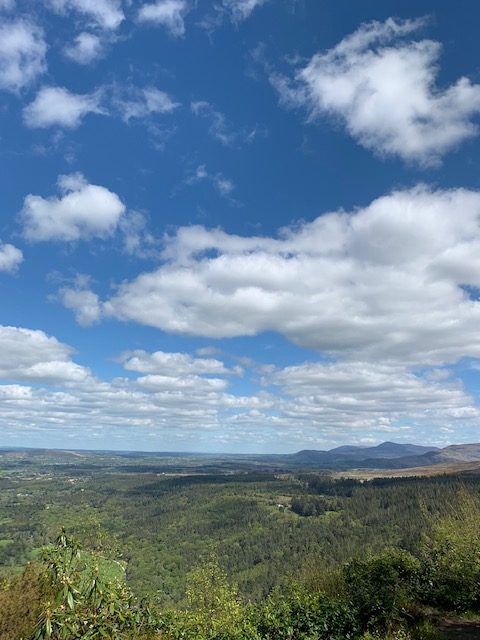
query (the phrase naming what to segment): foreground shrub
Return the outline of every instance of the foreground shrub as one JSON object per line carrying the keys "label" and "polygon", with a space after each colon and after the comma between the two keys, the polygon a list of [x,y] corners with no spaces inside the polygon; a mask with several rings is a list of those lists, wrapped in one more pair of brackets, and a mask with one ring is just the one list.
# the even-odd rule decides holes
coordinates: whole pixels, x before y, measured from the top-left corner
{"label": "foreground shrub", "polygon": [[101,639],[126,640],[153,638],[157,624],[152,612],[144,603],[136,601],[125,584],[123,565],[83,550],[62,531],[54,545],[43,548],[38,561],[27,566],[22,575],[8,579],[0,590],[0,639],[5,640],[93,640]]}
{"label": "foreground shrub", "polygon": [[425,541],[423,552],[423,581],[422,600],[426,603],[444,610],[459,612],[478,611],[480,607],[480,506],[477,500],[466,491],[460,491],[455,509],[451,515],[441,520],[434,526],[431,534]]}
{"label": "foreground shrub", "polygon": [[293,587],[287,595],[276,593],[271,594],[264,604],[258,607],[256,613],[256,625],[260,638],[267,640],[289,639],[302,640],[346,640],[355,636],[357,629],[357,624],[353,610],[348,604],[327,596],[322,593],[313,593],[298,587]]}
{"label": "foreground shrub", "polygon": [[125,583],[123,566],[118,562],[107,560],[99,555],[81,550],[77,543],[62,532],[55,544],[44,549],[41,557],[54,597],[44,602],[43,611],[33,635],[34,640],[90,640],[105,639],[126,640],[152,637],[156,625],[153,615],[145,604],[137,602]]}
{"label": "foreground shrub", "polygon": [[230,584],[225,573],[220,567],[216,558],[212,556],[191,572],[187,578],[187,602],[188,606],[186,610],[167,613],[163,618],[161,625],[164,638],[174,640],[259,640],[254,624],[251,618],[249,606],[243,606],[239,597],[236,587]]}
{"label": "foreground shrub", "polygon": [[414,556],[401,549],[388,549],[377,555],[363,560],[353,560],[344,567],[344,579],[348,597],[356,611],[360,626],[365,630],[373,629],[386,630],[402,624],[408,614],[408,609],[415,600],[417,595],[421,568],[420,563]]}
{"label": "foreground shrub", "polygon": [[42,601],[47,597],[52,597],[53,593],[50,588],[48,578],[41,568],[30,563],[22,574],[5,579],[0,585],[0,639],[5,640],[17,640],[29,638],[42,612]]}

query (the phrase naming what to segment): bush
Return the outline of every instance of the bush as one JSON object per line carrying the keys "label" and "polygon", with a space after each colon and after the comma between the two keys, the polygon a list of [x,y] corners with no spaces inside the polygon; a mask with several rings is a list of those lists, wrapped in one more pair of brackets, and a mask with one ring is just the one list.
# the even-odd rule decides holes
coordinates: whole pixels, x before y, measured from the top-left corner
{"label": "bush", "polygon": [[420,562],[408,552],[398,549],[388,549],[378,555],[362,560],[353,560],[344,567],[344,579],[349,599],[354,607],[361,627],[366,630],[375,629],[386,630],[403,622],[409,607],[414,601],[418,590],[420,571]]}
{"label": "bush", "polygon": [[148,607],[143,603],[137,602],[125,584],[123,566],[96,554],[82,550],[77,543],[62,531],[55,544],[45,548],[41,556],[41,560],[48,577],[53,597],[45,602],[41,616],[33,635],[34,640],[95,640],[99,639],[126,640],[151,637],[156,626],[155,621]]}
{"label": "bush", "polygon": [[162,625],[163,637],[173,640],[260,640],[250,619],[250,608],[242,606],[236,587],[230,584],[225,573],[220,567],[216,558],[212,556],[190,572],[187,578],[187,600],[188,608],[184,611],[172,611],[164,617]]}
{"label": "bush", "polygon": [[145,603],[136,601],[124,582],[124,571],[122,566],[99,555],[80,549],[79,545],[62,531],[55,544],[44,548],[40,555],[39,561],[28,565],[23,574],[7,581],[0,590],[0,639],[7,640],[92,640],[100,639],[123,640],[137,640],[153,637],[157,626],[155,618]]}
{"label": "bush", "polygon": [[333,640],[338,638],[343,640],[354,637],[356,630],[356,621],[351,608],[347,604],[321,593],[313,593],[299,587],[292,587],[288,594],[272,593],[264,604],[257,607],[255,624],[260,637],[266,640],[290,639],[301,640]]}
{"label": "bush", "polygon": [[12,576],[6,579],[0,586],[0,639],[5,640],[17,640],[30,637],[35,626],[42,612],[42,604],[43,600],[53,595],[50,589],[47,577],[40,567],[30,563],[21,575]]}
{"label": "bush", "polygon": [[444,610],[457,612],[478,611],[480,604],[480,507],[477,501],[465,491],[460,491],[454,514],[439,521],[433,529],[431,536],[425,542],[423,552],[423,587],[422,600],[426,603]]}

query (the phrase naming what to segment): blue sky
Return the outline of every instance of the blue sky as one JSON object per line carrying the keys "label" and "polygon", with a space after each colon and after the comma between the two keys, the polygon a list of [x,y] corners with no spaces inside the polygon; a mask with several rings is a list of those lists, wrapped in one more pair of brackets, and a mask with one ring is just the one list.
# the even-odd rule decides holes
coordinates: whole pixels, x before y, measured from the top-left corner
{"label": "blue sky", "polygon": [[479,177],[480,71],[476,28],[480,12],[475,2],[286,0],[0,0],[0,297],[0,445],[187,451],[279,452],[396,440],[442,445],[479,440],[480,192]]}

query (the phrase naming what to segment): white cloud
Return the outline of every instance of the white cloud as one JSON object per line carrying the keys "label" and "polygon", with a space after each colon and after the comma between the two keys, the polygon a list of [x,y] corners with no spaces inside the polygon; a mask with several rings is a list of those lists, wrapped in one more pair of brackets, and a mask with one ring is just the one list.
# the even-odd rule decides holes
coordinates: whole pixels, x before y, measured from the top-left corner
{"label": "white cloud", "polygon": [[13,245],[8,243],[4,243],[0,242],[0,272],[3,271],[12,273],[17,270],[18,266],[23,262],[23,255],[22,251]]}
{"label": "white cloud", "polygon": [[9,11],[13,10],[14,9],[16,5],[15,0],[0,0],[0,10]]}
{"label": "white cloud", "polygon": [[103,238],[112,235],[125,211],[125,206],[117,195],[104,187],[88,183],[82,175],[77,173],[67,176],[59,176],[58,183],[60,197],[44,198],[40,196],[31,194],[26,196],[20,216],[23,223],[23,235],[32,242],[52,240],[71,241],[96,237]]}
{"label": "white cloud", "polygon": [[338,362],[334,363],[306,363],[278,370],[269,376],[268,382],[281,386],[282,395],[278,402],[278,407],[284,429],[299,428],[305,433],[320,434],[327,440],[334,441],[340,437],[345,441],[368,434],[375,442],[384,438],[383,433],[415,432],[415,436],[431,442],[436,428],[445,425],[475,425],[480,417],[479,409],[458,380],[451,378],[451,372],[441,370],[442,375],[436,376],[436,369],[431,374],[417,375],[400,365],[365,362]]}
{"label": "white cloud", "polygon": [[[115,380],[110,383],[95,379],[74,385],[68,385],[65,390],[53,390],[47,387],[38,388],[17,384],[0,384],[0,428],[4,436],[21,429],[22,434],[39,432],[44,444],[47,439],[57,438],[64,442],[67,438],[91,444],[98,435],[110,444],[131,446],[132,441],[144,443],[169,443],[169,447],[180,448],[181,441],[191,443],[189,448],[199,447],[203,448],[214,439],[229,432],[233,438],[238,437],[239,428],[235,425],[229,426],[227,416],[239,409],[243,411],[265,408],[268,404],[265,400],[250,396],[240,397],[224,392],[224,381],[191,377],[190,379],[172,379],[131,382],[124,380]],[[257,438],[253,432],[248,442]]]}
{"label": "white cloud", "polygon": [[181,105],[175,101],[165,92],[153,87],[146,87],[142,89],[124,86],[125,87],[116,86],[114,89],[114,95],[112,101],[121,118],[127,123],[132,119],[143,119],[154,114],[169,114],[176,110]]}
{"label": "white cloud", "polygon": [[45,56],[47,48],[44,38],[43,30],[33,23],[27,20],[18,20],[11,22],[3,19],[0,23],[0,89],[5,89],[10,91],[17,92],[31,85],[47,68]]}
{"label": "white cloud", "polygon": [[99,321],[101,316],[101,305],[98,296],[94,293],[82,287],[70,288],[66,287],[59,290],[59,297],[64,306],[68,309],[74,312],[76,320],[81,326],[89,326]]}
{"label": "white cloud", "polygon": [[215,139],[225,146],[231,146],[239,142],[250,142],[255,138],[256,129],[249,131],[242,129],[235,129],[227,119],[224,114],[217,110],[207,101],[191,101],[191,110],[194,115],[205,119],[210,122],[209,130],[209,134]]}
{"label": "white cloud", "polygon": [[226,375],[233,372],[226,368],[222,361],[212,358],[195,358],[188,354],[171,352],[158,351],[151,353],[141,350],[134,350],[136,351],[124,352],[119,359],[125,369],[144,374],[151,374],[163,376],[181,375],[204,374]]}
{"label": "white cloud", "polygon": [[[414,416],[418,417],[438,411],[443,415],[448,411],[455,413],[460,409],[472,414],[472,399],[467,396],[458,381],[449,379],[448,372],[437,381],[434,375],[430,377],[418,376],[399,365],[362,362],[308,363],[287,367],[276,371],[269,380],[281,386],[285,394],[305,406],[310,405],[311,410],[321,413],[344,413],[344,422],[349,414],[358,414],[363,419],[367,413],[374,420],[381,416],[388,416],[391,422],[403,416],[408,416],[411,421]],[[474,411],[475,416],[479,413]]]}
{"label": "white cloud", "polygon": [[102,56],[104,49],[104,44],[101,38],[97,35],[86,32],[82,32],[75,38],[74,43],[65,47],[64,52],[68,58],[78,63],[78,64],[87,65],[97,61]]}
{"label": "white cloud", "polygon": [[185,28],[184,17],[188,9],[187,1],[183,0],[157,0],[157,2],[145,4],[139,9],[138,18],[140,22],[163,26],[169,31],[172,36],[177,37],[183,36],[185,32]]}
{"label": "white cloud", "polygon": [[[274,395],[259,391],[248,396],[235,395],[229,391],[225,373],[230,373],[223,363],[209,358],[204,360],[181,353],[135,351],[125,354],[119,359],[129,371],[142,374],[133,378],[117,378],[109,382],[96,379],[86,370],[70,361],[70,348],[43,333],[14,328],[2,328],[0,334],[0,375],[5,381],[0,386],[0,429],[38,430],[46,437],[81,436],[84,446],[94,431],[117,442],[148,442],[145,429],[154,437],[153,442],[192,442],[191,447],[210,448],[220,439],[228,448],[264,445],[271,451],[280,448],[290,449],[310,443],[317,445],[351,441],[359,442],[367,436],[374,441],[385,439],[385,433],[403,439],[412,437],[412,433],[426,441],[440,442],[454,433],[474,433],[478,423],[479,411],[460,383],[448,374],[417,376],[400,366],[365,363],[310,363],[272,370],[264,384],[277,386],[282,394]],[[35,388],[25,385],[30,381],[44,384]],[[440,432],[440,428],[449,430],[446,435]]]}
{"label": "white cloud", "polygon": [[97,25],[104,29],[112,30],[118,28],[124,19],[124,15],[120,0],[47,0],[48,5],[55,11],[65,14],[69,11],[75,11],[85,15],[93,21],[93,24]]}
{"label": "white cloud", "polygon": [[215,378],[204,378],[194,375],[180,377],[175,375],[171,376],[167,376],[155,374],[138,377],[137,383],[140,387],[157,392],[171,392],[194,393],[198,394],[224,391],[229,386],[226,380]]}
{"label": "white cloud", "polygon": [[[89,371],[71,361],[71,348],[42,332],[10,327],[0,327],[0,397],[0,429],[4,435],[20,428],[22,433],[39,431],[45,437],[57,433],[63,438],[81,435],[83,443],[92,436],[92,428],[96,433],[109,434],[114,438],[139,438],[148,429],[157,438],[170,437],[177,442],[183,438],[211,437],[214,430],[223,431],[228,417],[238,410],[242,411],[267,409],[272,403],[263,393],[258,396],[236,396],[226,392],[229,383],[219,376],[231,373],[223,364],[212,359],[193,358],[187,354],[159,352],[150,354],[143,351],[130,352],[122,357],[129,369],[144,374],[132,379],[118,378],[108,382],[94,378]],[[41,384],[34,387],[23,384],[31,381]]]}
{"label": "white cloud", "polygon": [[235,185],[232,180],[226,178],[221,174],[217,174],[214,178],[214,184],[216,188],[220,195],[225,196],[229,196],[235,188]]}
{"label": "white cloud", "polygon": [[263,384],[280,391],[274,395],[261,390],[254,379],[246,379],[256,390],[250,395],[236,395],[229,391],[231,375],[247,375],[239,368],[230,369],[220,360],[212,357],[200,358],[187,353],[137,350],[125,352],[118,359],[130,376],[106,381],[95,378],[90,371],[72,360],[72,348],[39,330],[0,326],[0,429],[5,436],[20,428],[24,434],[38,431],[44,437],[82,437],[83,447],[95,433],[118,442],[147,441],[145,428],[154,438],[178,443],[184,439],[207,449],[220,440],[230,447],[267,445],[269,451],[282,447],[291,449],[298,445],[361,441],[366,435],[376,442],[390,433],[404,439],[414,433],[425,441],[439,442],[457,432],[474,433],[480,416],[479,409],[450,371],[435,368],[417,375],[400,364],[359,362],[312,362],[283,368],[265,367]]}
{"label": "white cloud", "polygon": [[229,13],[234,22],[240,22],[246,20],[256,8],[266,4],[269,0],[223,0],[222,5],[225,10]]}
{"label": "white cloud", "polygon": [[[24,108],[23,115],[25,124],[32,128],[43,128],[54,126],[74,129],[81,125],[83,118],[90,113],[105,115],[115,114],[127,123],[134,119],[145,119],[156,114],[169,114],[180,107],[180,103],[176,102],[165,92],[153,87],[146,87],[141,89],[127,85],[123,86],[116,84],[108,87],[103,87],[90,94],[75,94],[62,87],[43,87],[37,94],[33,102]],[[108,110],[105,105],[108,97]]]}
{"label": "white cloud", "polygon": [[123,243],[124,251],[128,254],[140,258],[150,258],[159,256],[158,246],[158,242],[154,236],[148,230],[148,223],[146,217],[141,213],[137,211],[130,211],[123,216],[120,222],[120,230],[123,235]]}
{"label": "white cloud", "polygon": [[211,183],[220,196],[230,199],[230,197],[235,188],[235,184],[231,179],[227,178],[220,172],[212,174],[208,172],[206,165],[202,164],[203,165],[198,165],[194,173],[186,179],[186,185],[192,185],[203,181],[207,181]]}
{"label": "white cloud", "polygon": [[62,87],[43,87],[37,94],[33,102],[24,108],[23,113],[24,122],[30,128],[45,128],[53,126],[58,126],[72,129],[78,127],[86,115],[90,113],[103,114],[104,112],[100,105],[101,97],[99,91],[92,94],[75,94]]}
{"label": "white cloud", "polygon": [[191,109],[194,114],[210,120],[211,121],[209,132],[211,136],[226,146],[230,146],[235,142],[237,135],[227,123],[225,116],[221,112],[214,109],[210,103],[203,100],[198,100],[191,103]]}
{"label": "white cloud", "polygon": [[249,18],[256,8],[264,5],[270,0],[221,0],[221,2],[213,5],[214,11],[203,18],[198,24],[208,32],[211,33],[222,25],[227,19],[237,25]]}
{"label": "white cloud", "polygon": [[279,237],[242,237],[200,227],[181,228],[166,243],[161,266],[119,286],[115,294],[103,304],[103,314],[176,333],[214,338],[255,335],[265,331],[276,331],[299,345],[343,359],[431,363],[452,362],[467,356],[480,357],[478,326],[480,319],[480,302],[476,293],[480,288],[480,193],[466,190],[432,191],[424,186],[391,193],[352,213],[338,212],[327,213],[313,221],[282,230]]}
{"label": "white cloud", "polygon": [[479,129],[471,120],[480,110],[480,86],[463,77],[446,89],[439,89],[435,85],[441,46],[438,42],[427,40],[413,41],[407,38],[424,24],[423,20],[401,21],[389,18],[385,23],[376,22],[365,24],[330,50],[316,54],[304,68],[297,72],[294,85],[279,75],[272,75],[271,79],[285,104],[308,106],[312,116],[330,115],[341,118],[349,134],[365,147],[381,155],[396,155],[407,161],[416,161],[425,165],[437,163],[444,154],[467,139],[477,135]]}
{"label": "white cloud", "polygon": [[89,375],[89,370],[71,361],[72,348],[60,342],[56,338],[49,336],[42,331],[8,326],[0,326],[0,377],[8,380],[23,381],[33,381],[54,383],[59,382],[78,382],[85,381]]}

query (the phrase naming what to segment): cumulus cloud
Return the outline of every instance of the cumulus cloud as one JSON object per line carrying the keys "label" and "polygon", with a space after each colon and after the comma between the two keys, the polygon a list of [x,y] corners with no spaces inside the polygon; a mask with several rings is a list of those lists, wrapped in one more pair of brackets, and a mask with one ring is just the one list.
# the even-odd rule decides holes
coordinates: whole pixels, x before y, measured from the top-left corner
{"label": "cumulus cloud", "polygon": [[23,255],[22,251],[13,245],[8,243],[2,243],[0,240],[0,271],[3,271],[11,273],[16,271],[18,267],[23,261]]}
{"label": "cumulus cloud", "polygon": [[76,320],[81,326],[89,326],[99,321],[101,316],[101,304],[98,296],[84,287],[78,286],[74,288],[68,287],[61,288],[58,293],[61,301],[66,308],[74,312]]}
{"label": "cumulus cloud", "polygon": [[65,14],[70,11],[74,11],[84,15],[91,20],[93,24],[105,29],[111,30],[118,28],[124,19],[124,15],[121,4],[121,0],[47,0],[47,4],[55,11],[59,13]]}
{"label": "cumulus cloud", "polygon": [[138,16],[139,23],[148,23],[165,27],[173,37],[180,37],[184,35],[185,29],[184,17],[188,9],[187,1],[183,0],[157,0],[157,2],[145,4],[139,9]]}
{"label": "cumulus cloud", "polygon": [[55,126],[72,129],[77,128],[88,114],[115,115],[119,117],[126,123],[136,119],[146,119],[155,114],[169,114],[180,107],[180,103],[176,102],[165,92],[153,87],[138,88],[128,85],[115,84],[108,87],[103,87],[90,94],[75,94],[62,87],[43,87],[37,94],[33,102],[25,107],[23,111],[23,118],[26,125],[32,128],[44,128]]}
{"label": "cumulus cloud", "polygon": [[45,56],[47,48],[44,38],[43,30],[31,21],[24,19],[12,21],[0,20],[0,89],[17,92],[31,85],[47,68]]}
{"label": "cumulus cloud", "polygon": [[307,363],[276,370],[269,380],[275,384],[280,385],[288,397],[295,398],[297,403],[308,404],[316,408],[317,415],[327,411],[348,414],[358,414],[364,417],[366,411],[369,415],[371,420],[386,415],[392,423],[402,415],[408,416],[409,420],[439,411],[443,416],[447,410],[452,415],[458,416],[460,411],[466,416],[478,416],[478,410],[472,408],[472,401],[457,380],[449,380],[448,372],[437,379],[435,375],[425,377],[415,374],[401,366],[391,364],[364,362],[336,362],[332,363]]}
{"label": "cumulus cloud", "polygon": [[139,258],[147,258],[158,257],[158,242],[152,233],[148,229],[148,222],[146,216],[137,211],[130,211],[122,217],[119,227],[123,237],[123,247],[125,252],[130,255]]}
{"label": "cumulus cloud", "polygon": [[23,224],[23,234],[28,240],[35,242],[52,240],[67,241],[73,241],[92,238],[104,238],[112,235],[125,211],[125,206],[117,195],[105,187],[88,183],[81,173],[59,176],[58,183],[60,196],[45,198],[41,196],[29,194],[24,200],[23,208],[20,214],[20,218]]}
{"label": "cumulus cloud", "polygon": [[211,358],[195,358],[188,354],[171,352],[157,351],[152,353],[140,350],[126,352],[120,356],[119,360],[126,370],[132,371],[144,374],[151,374],[164,376],[179,375],[206,374],[225,375],[233,372],[226,368],[223,362],[217,359]]}
{"label": "cumulus cloud", "polygon": [[24,122],[30,128],[44,128],[55,126],[73,129],[78,127],[86,115],[90,113],[101,114],[105,113],[100,105],[101,99],[100,91],[92,94],[75,94],[62,87],[43,87],[37,94],[33,102],[24,108],[23,113]]}
{"label": "cumulus cloud", "polygon": [[64,52],[68,58],[79,64],[88,65],[98,60],[102,55],[104,51],[104,44],[102,39],[97,35],[87,32],[82,32],[75,38],[74,43],[65,47]]}
{"label": "cumulus cloud", "polygon": [[199,433],[204,432],[206,438],[217,437],[216,431],[225,433],[228,418],[237,411],[265,410],[271,406],[271,400],[263,394],[249,396],[235,395],[228,392],[228,381],[221,377],[231,372],[223,364],[212,359],[199,359],[180,353],[134,351],[121,357],[130,372],[142,374],[131,378],[117,378],[111,381],[103,381],[93,377],[89,371],[71,361],[71,348],[43,332],[13,327],[0,327],[0,428],[5,435],[21,427],[23,433],[37,430],[44,434],[61,433],[62,438],[81,434],[83,443],[92,436],[92,430],[121,439],[125,435],[131,439],[133,428],[137,436],[146,436],[145,428],[157,438],[171,437],[176,443],[183,438],[199,440]]}
{"label": "cumulus cloud", "polygon": [[154,114],[169,114],[176,110],[181,104],[176,102],[165,92],[153,87],[146,87],[142,89],[134,87],[122,86],[115,86],[112,102],[114,107],[124,122],[128,123],[133,119],[143,119]]}
{"label": "cumulus cloud", "polygon": [[[478,423],[479,410],[460,382],[446,369],[431,369],[418,374],[399,363],[345,362],[310,362],[284,368],[262,367],[265,373],[260,383],[275,391],[267,392],[244,369],[227,367],[223,361],[213,357],[196,357],[188,353],[178,352],[134,350],[121,353],[117,361],[129,375],[108,381],[95,378],[92,373],[72,360],[73,348],[42,331],[18,327],[0,326],[0,428],[5,435],[21,427],[23,433],[37,430],[50,437],[81,436],[84,444],[95,433],[120,439],[138,437],[148,441],[147,435],[178,443],[183,439],[209,447],[220,441],[229,446],[237,442],[255,446],[266,444],[270,450],[282,440],[288,448],[307,443],[335,443],[339,441],[361,441],[366,431],[373,440],[383,439],[388,434],[406,438],[412,430],[427,440],[441,443],[440,426],[450,434],[455,429],[473,433]],[[252,387],[251,395],[234,394],[230,389],[233,375],[242,375]]]}
{"label": "cumulus cloud", "polygon": [[[230,447],[239,442],[246,446],[265,444],[271,452],[281,441],[287,449],[310,442],[316,445],[341,441],[361,441],[367,432],[373,440],[384,439],[386,434],[408,439],[413,431],[429,441],[441,442],[440,428],[474,433],[479,415],[478,409],[458,381],[446,371],[420,377],[395,364],[383,365],[362,362],[344,363],[307,363],[282,369],[272,368],[263,384],[280,389],[277,395],[258,390],[249,395],[236,395],[229,390],[228,368],[219,360],[197,358],[185,353],[131,351],[118,358],[131,376],[105,381],[96,379],[87,371],[70,362],[70,348],[41,332],[5,327],[0,332],[0,375],[3,379],[0,389],[0,426],[3,430],[21,427],[23,431],[34,428],[50,436],[60,432],[63,438],[80,433],[84,444],[94,432],[118,438],[141,438],[145,444],[149,432],[154,441],[190,442],[210,448],[220,441]],[[43,384],[32,388],[30,381]]]}
{"label": "cumulus cloud", "polygon": [[223,391],[228,387],[228,383],[225,379],[211,378],[204,378],[194,375],[180,377],[175,375],[171,376],[157,375],[150,374],[138,378],[137,383],[139,386],[156,392],[179,392],[188,393],[192,392],[199,393],[206,393]]}
{"label": "cumulus cloud", "polygon": [[427,165],[437,163],[445,153],[478,133],[478,128],[472,119],[480,110],[480,86],[463,77],[446,89],[439,89],[435,84],[441,47],[439,43],[429,40],[412,40],[411,36],[424,24],[423,20],[395,20],[390,18],[385,22],[374,22],[365,24],[330,50],[314,55],[307,65],[297,72],[294,84],[284,77],[273,74],[271,78],[285,104],[307,106],[313,119],[323,115],[330,115],[341,119],[350,135],[362,145],[380,155],[392,155]]}
{"label": "cumulus cloud", "polygon": [[462,189],[435,191],[421,186],[413,189],[393,192],[352,213],[340,212],[327,213],[310,222],[283,229],[278,237],[241,237],[197,226],[182,228],[167,240],[160,268],[121,284],[114,295],[103,303],[103,314],[181,334],[215,338],[256,335],[264,331],[276,331],[299,345],[339,358],[424,363],[452,362],[466,356],[480,357],[480,343],[478,339],[480,274],[480,193]]}
{"label": "cumulus cloud", "polygon": [[480,415],[479,409],[458,380],[451,377],[449,372],[442,369],[420,376],[400,365],[389,363],[355,362],[334,362],[330,363],[306,363],[277,370],[269,376],[268,382],[281,386],[282,395],[278,403],[279,413],[284,427],[294,426],[302,428],[305,432],[321,433],[324,439],[336,441],[340,432],[345,440],[352,438],[356,440],[366,433],[375,440],[384,439],[386,433],[395,434],[414,432],[417,438],[421,433],[424,440],[431,440],[433,434],[429,431],[442,426],[468,424],[473,427]]}
{"label": "cumulus cloud", "polygon": [[83,445],[87,442],[91,445],[99,436],[118,447],[121,443],[131,448],[132,439],[157,448],[169,442],[169,447],[182,448],[181,442],[188,443],[188,448],[214,446],[215,441],[228,435],[234,440],[243,432],[248,443],[262,439],[257,430],[250,434],[236,425],[229,426],[228,416],[237,410],[246,412],[267,407],[267,402],[256,397],[231,395],[223,389],[223,380],[215,389],[215,384],[206,379],[198,378],[194,381],[169,380],[150,385],[118,379],[111,382],[95,380],[68,386],[65,390],[55,390],[45,386],[41,388],[17,384],[0,384],[0,428],[4,437],[22,429],[22,434],[40,432],[44,443],[46,437],[63,441],[67,438],[80,438]]}
{"label": "cumulus cloud", "polygon": [[85,381],[89,375],[89,370],[71,361],[72,348],[60,342],[55,338],[46,334],[42,331],[8,326],[0,326],[0,377],[7,380],[46,382],[54,383],[59,382],[78,382]]}

